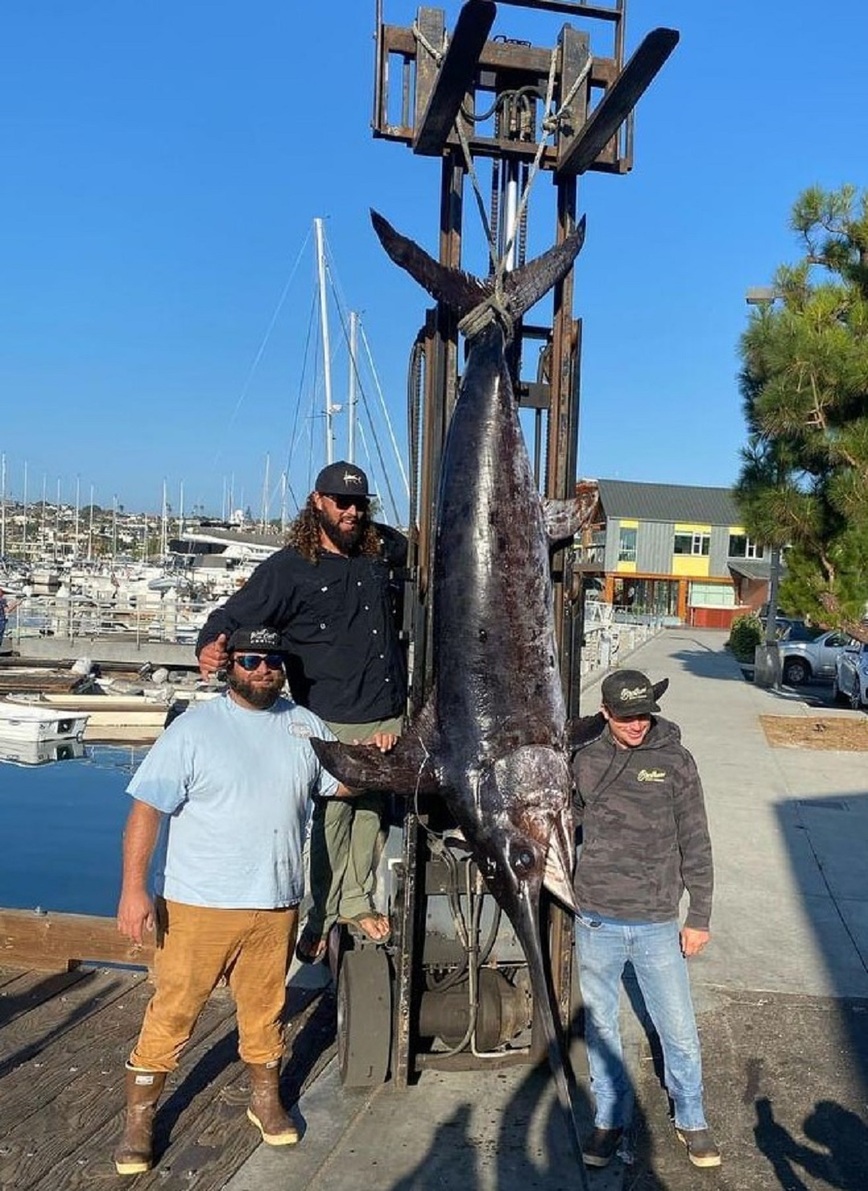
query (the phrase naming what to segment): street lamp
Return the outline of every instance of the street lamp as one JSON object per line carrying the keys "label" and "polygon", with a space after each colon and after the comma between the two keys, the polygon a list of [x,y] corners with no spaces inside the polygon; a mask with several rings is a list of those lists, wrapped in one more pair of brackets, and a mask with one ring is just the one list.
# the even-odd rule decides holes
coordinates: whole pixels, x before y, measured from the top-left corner
{"label": "street lamp", "polygon": [[[770,686],[779,689],[781,682],[781,667],[777,641],[776,624],[778,612],[778,593],[781,565],[781,552],[779,546],[772,546],[770,550],[768,595],[764,645],[761,650],[757,649],[755,659],[756,664],[754,680],[757,685]],[[744,298],[747,304],[758,306],[766,313],[782,295],[776,287],[766,286],[749,287]]]}

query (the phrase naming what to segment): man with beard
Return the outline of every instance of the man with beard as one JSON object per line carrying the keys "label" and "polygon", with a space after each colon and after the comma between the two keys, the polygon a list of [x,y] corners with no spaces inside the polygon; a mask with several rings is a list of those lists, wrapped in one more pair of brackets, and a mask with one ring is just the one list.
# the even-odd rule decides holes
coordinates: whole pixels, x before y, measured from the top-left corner
{"label": "man with beard", "polygon": [[[248,1068],[252,1092],[247,1114],[267,1144],[279,1146],[297,1143],[298,1131],[279,1100],[279,1072],[284,1046],[282,1018],[287,970],[295,941],[303,882],[302,846],[312,797],[335,798],[351,794],[320,766],[310,744],[310,736],[333,738],[319,717],[283,697],[285,646],[279,633],[268,627],[235,630],[227,643],[228,692],[176,718],[152,747],[127,788],[133,800],[124,835],[122,887],[118,910],[118,931],[140,944],[146,930],[156,929],[155,992],[146,1010],[141,1031],[126,1067],[127,1107],[124,1134],[113,1156],[119,1175],[134,1175],[151,1169],[153,1118],[168,1072],[173,1071],[212,990],[224,975],[236,1002],[240,1054]],[[156,851],[154,899],[149,891],[148,874]]]}
{"label": "man with beard", "polygon": [[[401,731],[406,698],[406,669],[396,621],[390,569],[405,564],[406,542],[394,531],[369,520],[370,493],[366,473],[353,464],[342,461],[323,467],[306,504],[290,527],[287,545],[259,565],[244,586],[209,616],[196,645],[201,669],[206,676],[225,668],[227,636],[242,623],[268,623],[281,631],[289,649],[288,676],[294,699],[320,716],[344,744],[386,738],[393,745]],[[373,902],[375,864],[382,841],[384,794],[368,791],[349,802],[316,798],[311,831],[310,874],[312,905],[295,954],[304,962],[314,962],[325,955],[329,930],[338,921],[353,923],[372,940],[385,943],[390,933],[389,919],[376,911]]]}

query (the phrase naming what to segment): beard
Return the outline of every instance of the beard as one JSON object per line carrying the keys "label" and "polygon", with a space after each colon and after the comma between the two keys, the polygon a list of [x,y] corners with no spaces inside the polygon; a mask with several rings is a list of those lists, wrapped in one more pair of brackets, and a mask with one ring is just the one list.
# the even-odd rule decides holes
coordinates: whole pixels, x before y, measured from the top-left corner
{"label": "beard", "polygon": [[318,526],[340,552],[344,554],[357,554],[367,528],[367,518],[363,516],[358,518],[351,528],[345,528],[337,521],[332,519],[325,510],[315,508],[314,511]]}
{"label": "beard", "polygon": [[282,690],[285,677],[283,671],[269,673],[279,673],[280,680],[279,685],[276,678],[272,685],[255,684],[234,666],[227,672],[227,684],[232,690],[253,707],[260,710],[265,710],[271,707],[277,700]]}

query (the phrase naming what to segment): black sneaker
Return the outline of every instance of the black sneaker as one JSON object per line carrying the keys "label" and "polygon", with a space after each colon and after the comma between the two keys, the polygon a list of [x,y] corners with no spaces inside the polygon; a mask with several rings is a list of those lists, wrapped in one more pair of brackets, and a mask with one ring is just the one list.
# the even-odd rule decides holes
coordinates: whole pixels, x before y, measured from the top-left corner
{"label": "black sneaker", "polygon": [[605,1128],[595,1127],[593,1131],[582,1147],[582,1156],[585,1166],[600,1168],[607,1166],[615,1155],[619,1143],[623,1135],[623,1127]]}
{"label": "black sneaker", "polygon": [[675,1131],[677,1137],[686,1148],[690,1162],[697,1167],[716,1167],[721,1165],[721,1153],[708,1129],[692,1130],[681,1129],[676,1126]]}

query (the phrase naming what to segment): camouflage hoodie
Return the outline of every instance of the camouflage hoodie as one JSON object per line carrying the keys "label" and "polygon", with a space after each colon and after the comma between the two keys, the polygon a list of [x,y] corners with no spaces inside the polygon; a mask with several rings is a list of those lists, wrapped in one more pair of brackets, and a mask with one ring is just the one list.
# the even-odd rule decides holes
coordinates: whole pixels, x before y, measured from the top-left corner
{"label": "camouflage hoodie", "polygon": [[633,748],[617,747],[608,729],[598,730],[603,717],[588,717],[582,724],[584,739],[580,739],[571,765],[576,785],[574,804],[576,822],[582,824],[582,844],[574,882],[578,905],[582,911],[631,922],[658,922],[677,918],[684,889],[690,896],[685,926],[708,930],[712,904],[713,876],[712,855],[701,783],[693,757],[681,743],[678,725],[656,716],[642,744]]}

